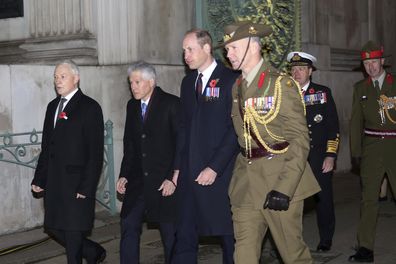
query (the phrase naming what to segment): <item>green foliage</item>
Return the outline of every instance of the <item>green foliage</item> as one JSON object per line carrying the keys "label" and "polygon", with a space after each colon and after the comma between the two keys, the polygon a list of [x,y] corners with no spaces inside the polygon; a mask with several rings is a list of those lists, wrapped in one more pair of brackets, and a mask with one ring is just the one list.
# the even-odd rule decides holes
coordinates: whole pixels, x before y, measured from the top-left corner
{"label": "green foliage", "polygon": [[[235,21],[251,20],[256,23],[270,24],[273,30],[273,34],[268,37],[263,38],[263,55],[265,59],[270,61],[275,67],[281,70],[286,70],[286,57],[289,52],[300,47],[300,16],[299,12],[300,6],[300,0],[249,0],[245,1],[237,0],[204,0],[204,14],[206,14],[204,18],[204,26],[209,30],[213,37],[215,43],[222,39],[224,26]],[[216,56],[226,60],[222,49],[216,51]]]}

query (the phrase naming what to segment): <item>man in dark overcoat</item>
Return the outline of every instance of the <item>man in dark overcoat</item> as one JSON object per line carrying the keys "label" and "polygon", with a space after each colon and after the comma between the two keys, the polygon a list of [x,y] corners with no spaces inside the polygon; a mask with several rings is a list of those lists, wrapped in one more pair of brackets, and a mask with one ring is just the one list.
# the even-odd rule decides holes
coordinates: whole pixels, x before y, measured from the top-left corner
{"label": "man in dark overcoat", "polygon": [[350,262],[374,262],[374,246],[379,206],[378,201],[378,197],[381,184],[385,172],[393,190],[396,190],[396,165],[393,153],[396,148],[396,84],[394,75],[386,72],[384,68],[385,58],[383,48],[373,41],[369,41],[362,47],[361,58],[363,65],[368,77],[358,82],[354,85],[350,134],[352,160],[355,166],[360,166],[360,173],[362,188],[361,212],[360,221],[357,232],[358,246],[356,253],[348,258]]}
{"label": "man in dark overcoat", "polygon": [[227,191],[237,150],[237,142],[230,115],[232,102],[231,93],[231,87],[237,75],[212,57],[212,39],[208,32],[200,29],[192,29],[185,34],[183,42],[184,59],[191,71],[184,78],[181,85],[181,127],[176,168],[180,170],[179,181],[181,208],[180,219],[178,223],[176,249],[174,255],[174,263],[197,263],[198,236],[219,236],[222,242],[223,254],[223,263],[233,263],[234,240],[229,198]]}
{"label": "man in dark overcoat", "polygon": [[98,244],[86,238],[87,234],[92,230],[95,210],[95,195],[103,163],[104,130],[102,110],[100,106],[96,101],[82,93],[78,86],[80,77],[78,66],[74,62],[66,60],[60,63],[55,67],[54,80],[56,91],[59,96],[49,103],[46,112],[43,131],[41,151],[32,184],[32,191],[37,194],[44,194],[44,227],[47,233],[53,237],[66,248],[67,262],[78,264],[82,263],[82,258],[86,259],[89,264],[102,262],[106,255],[104,248]]}
{"label": "man in dark overcoat", "polygon": [[158,223],[165,253],[165,263],[169,263],[175,239],[175,222],[177,207],[175,193],[177,182],[177,176],[173,170],[177,136],[179,125],[179,98],[163,91],[160,87],[156,86],[156,72],[153,66],[143,61],[136,61],[128,69],[128,75],[133,98],[128,102],[124,135],[124,155],[122,161],[120,175],[117,185],[117,191],[124,195],[121,213],[120,263],[131,264],[139,262],[140,238],[144,216],[150,222]]}
{"label": "man in dark overcoat", "polygon": [[332,244],[332,240],[335,229],[335,213],[334,208],[332,179],[339,142],[339,126],[336,106],[331,91],[328,87],[315,83],[311,81],[312,72],[316,69],[314,65],[316,58],[312,55],[305,52],[293,51],[288,54],[287,59],[290,63],[292,77],[299,83],[306,108],[306,117],[310,142],[310,149],[308,157],[308,161],[321,188],[321,191],[315,195],[316,205],[317,222],[320,240],[316,250],[321,252],[330,251]]}

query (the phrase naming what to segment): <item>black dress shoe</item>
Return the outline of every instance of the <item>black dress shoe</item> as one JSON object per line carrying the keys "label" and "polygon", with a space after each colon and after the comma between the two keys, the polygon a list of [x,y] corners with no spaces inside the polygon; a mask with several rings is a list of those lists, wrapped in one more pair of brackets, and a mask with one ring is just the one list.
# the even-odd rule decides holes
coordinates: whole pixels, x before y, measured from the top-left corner
{"label": "black dress shoe", "polygon": [[374,260],[373,251],[364,247],[359,247],[355,254],[349,257],[349,262],[364,262],[369,263],[374,262]]}
{"label": "black dress shoe", "polygon": [[104,248],[100,248],[97,253],[95,258],[87,259],[87,264],[96,264],[103,263],[104,259],[105,261],[106,255],[107,257],[106,250]]}
{"label": "black dress shoe", "polygon": [[319,244],[317,247],[317,251],[320,252],[326,252],[330,250],[331,249],[331,245]]}
{"label": "black dress shoe", "polygon": [[379,197],[378,200],[379,202],[383,202],[388,200],[388,197],[386,196],[382,197]]}
{"label": "black dress shoe", "polygon": [[103,262],[105,259],[107,255],[105,249],[98,257],[96,261],[97,264],[102,263],[103,263]]}

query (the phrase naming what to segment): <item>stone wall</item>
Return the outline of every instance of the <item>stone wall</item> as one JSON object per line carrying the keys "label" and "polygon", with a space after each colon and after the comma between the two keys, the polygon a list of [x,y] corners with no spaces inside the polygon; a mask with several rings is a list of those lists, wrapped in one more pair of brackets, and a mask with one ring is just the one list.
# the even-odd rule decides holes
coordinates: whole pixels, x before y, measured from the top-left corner
{"label": "stone wall", "polygon": [[195,4],[193,0],[169,0],[165,1],[149,0],[24,0],[24,17],[5,19],[0,20],[0,64],[30,63],[43,64],[53,64],[60,59],[72,58],[80,65],[112,65],[125,64],[138,59],[143,58],[155,64],[179,65],[182,63],[180,43],[185,32],[195,24]]}

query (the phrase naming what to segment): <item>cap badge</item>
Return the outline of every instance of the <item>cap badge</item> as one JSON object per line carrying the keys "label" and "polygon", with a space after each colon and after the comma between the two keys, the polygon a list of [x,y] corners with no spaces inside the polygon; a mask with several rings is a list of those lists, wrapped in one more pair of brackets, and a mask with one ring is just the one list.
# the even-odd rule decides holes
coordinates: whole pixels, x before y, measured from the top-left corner
{"label": "cap badge", "polygon": [[365,56],[367,60],[368,59],[370,58],[370,52],[366,52]]}
{"label": "cap badge", "polygon": [[252,26],[249,27],[249,32],[248,30],[249,34],[255,34],[253,35],[257,34],[257,30]]}
{"label": "cap badge", "polygon": [[230,40],[232,36],[230,35],[232,34],[225,34],[223,37],[224,42],[226,42]]}
{"label": "cap badge", "polygon": [[297,54],[299,53],[295,53],[292,58],[291,60],[294,61],[300,61],[301,59],[301,57]]}

